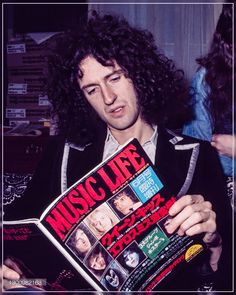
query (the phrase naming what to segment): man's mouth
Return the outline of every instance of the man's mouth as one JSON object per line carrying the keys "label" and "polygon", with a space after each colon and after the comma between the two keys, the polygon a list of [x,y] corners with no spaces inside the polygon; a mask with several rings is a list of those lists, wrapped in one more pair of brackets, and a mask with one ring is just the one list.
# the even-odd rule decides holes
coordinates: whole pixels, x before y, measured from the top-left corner
{"label": "man's mouth", "polygon": [[117,106],[119,107],[114,107],[109,110],[108,109],[108,113],[118,113],[125,107],[121,106]]}
{"label": "man's mouth", "polygon": [[120,111],[124,108],[122,107],[120,107],[116,109],[111,112],[115,112],[115,113]]}
{"label": "man's mouth", "polygon": [[117,115],[121,115],[123,113],[124,107],[125,106],[117,106],[119,107],[112,108],[108,111],[110,114]]}

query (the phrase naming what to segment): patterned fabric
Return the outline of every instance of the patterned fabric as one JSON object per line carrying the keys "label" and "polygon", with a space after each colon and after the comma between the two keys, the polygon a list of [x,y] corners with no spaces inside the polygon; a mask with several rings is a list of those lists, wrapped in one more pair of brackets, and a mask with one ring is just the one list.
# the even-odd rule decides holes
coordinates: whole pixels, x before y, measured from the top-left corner
{"label": "patterned fabric", "polygon": [[26,188],[28,183],[31,179],[32,178],[32,174],[21,174],[9,173],[5,173],[3,176],[3,206],[8,205],[12,203],[16,198],[21,198]]}
{"label": "patterned fabric", "polygon": [[227,194],[229,198],[231,205],[235,213],[236,213],[235,200],[235,186],[236,182],[233,177],[228,176],[227,178],[226,176],[227,190]]}

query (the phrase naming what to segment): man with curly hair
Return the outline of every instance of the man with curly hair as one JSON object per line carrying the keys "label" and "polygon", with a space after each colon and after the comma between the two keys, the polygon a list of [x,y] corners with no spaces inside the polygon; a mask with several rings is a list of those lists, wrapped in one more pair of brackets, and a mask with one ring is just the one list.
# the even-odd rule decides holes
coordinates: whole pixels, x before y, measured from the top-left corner
{"label": "man with curly hair", "polygon": [[[100,16],[95,13],[85,26],[76,32],[65,33],[58,48],[58,53],[50,60],[49,95],[58,125],[58,137],[53,139],[23,198],[15,203],[18,207],[18,218],[25,217],[26,208],[31,208],[29,212],[35,216],[51,201],[94,167],[114,152],[131,137],[136,137],[153,162],[165,183],[176,196],[181,197],[170,209],[169,213],[172,218],[168,226],[169,233],[177,232],[181,236],[186,235],[191,236],[200,235],[208,248],[203,270],[202,263],[178,274],[173,282],[165,286],[163,290],[170,291],[183,290],[196,291],[204,281],[203,277],[212,278],[214,273],[220,277],[225,269],[230,272],[230,247],[231,223],[230,219],[231,211],[226,202],[223,176],[217,156],[209,143],[178,135],[166,128],[179,128],[185,121],[189,113],[188,102],[188,90],[184,81],[182,71],[177,70],[172,61],[159,52],[152,36],[149,32],[131,27],[124,19],[109,15]],[[216,287],[220,290],[230,290],[230,280],[224,280],[222,276]],[[12,271],[5,266],[4,275],[6,279]]]}

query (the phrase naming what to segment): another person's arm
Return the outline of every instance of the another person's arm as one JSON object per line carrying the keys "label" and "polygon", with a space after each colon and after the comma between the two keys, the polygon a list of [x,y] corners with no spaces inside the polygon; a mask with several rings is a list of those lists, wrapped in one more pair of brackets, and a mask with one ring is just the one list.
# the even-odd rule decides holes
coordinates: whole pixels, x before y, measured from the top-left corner
{"label": "another person's arm", "polygon": [[207,98],[209,90],[209,88],[204,80],[205,70],[206,69],[202,68],[196,72],[192,81],[192,88],[191,92],[192,96],[192,102],[194,113],[194,117],[191,121],[184,125],[183,130],[183,134],[204,140],[211,141],[212,135],[212,126],[211,117],[206,105]]}
{"label": "another person's arm", "polygon": [[221,134],[215,134],[212,136],[211,145],[217,150],[219,154],[231,157],[236,157],[236,148],[235,143],[236,137],[235,135]]}

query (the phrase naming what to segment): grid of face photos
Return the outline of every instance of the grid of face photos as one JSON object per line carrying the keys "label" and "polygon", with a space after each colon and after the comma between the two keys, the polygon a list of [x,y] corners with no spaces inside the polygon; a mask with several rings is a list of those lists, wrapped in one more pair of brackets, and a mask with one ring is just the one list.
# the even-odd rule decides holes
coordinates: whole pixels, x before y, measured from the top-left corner
{"label": "grid of face photos", "polygon": [[96,278],[110,291],[118,291],[130,273],[136,269],[141,262],[145,260],[147,256],[141,250],[135,241],[131,244],[114,260],[99,242],[102,236],[122,220],[142,205],[142,203],[135,193],[132,188],[128,185],[111,198],[91,212],[74,230],[67,240],[66,245],[81,262],[83,262]]}

